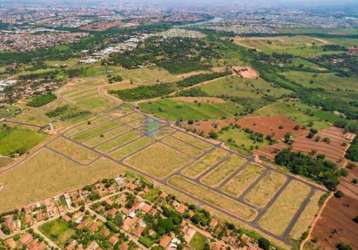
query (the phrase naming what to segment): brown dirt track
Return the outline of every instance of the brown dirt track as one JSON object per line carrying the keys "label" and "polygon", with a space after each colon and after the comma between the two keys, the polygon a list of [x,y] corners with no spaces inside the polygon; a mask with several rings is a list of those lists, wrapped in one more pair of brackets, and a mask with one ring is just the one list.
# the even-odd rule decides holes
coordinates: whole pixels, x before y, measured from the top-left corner
{"label": "brown dirt track", "polygon": [[273,116],[269,117],[259,116],[248,116],[240,119],[237,124],[241,127],[251,129],[252,131],[266,135],[273,135],[275,138],[280,140],[283,139],[286,133],[290,133],[294,136],[300,135],[302,134],[306,134],[306,130],[300,128],[295,130],[295,127],[299,125],[287,117],[283,116]]}
{"label": "brown dirt track", "polygon": [[356,223],[351,219],[358,215],[358,184],[351,184],[352,178],[358,178],[358,168],[355,169],[351,170],[349,176],[344,178],[338,188],[340,190],[345,194],[342,198],[337,198],[333,197],[328,203],[322,213],[321,218],[319,218],[312,232],[312,239],[316,238],[321,249],[330,250],[335,250],[338,243],[342,242],[350,244],[353,249],[358,249],[358,223]]}

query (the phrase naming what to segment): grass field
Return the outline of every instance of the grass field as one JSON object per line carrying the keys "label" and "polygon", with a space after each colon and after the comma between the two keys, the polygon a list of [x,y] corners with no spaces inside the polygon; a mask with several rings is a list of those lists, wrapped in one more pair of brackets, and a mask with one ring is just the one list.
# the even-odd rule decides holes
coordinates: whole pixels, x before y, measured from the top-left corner
{"label": "grass field", "polygon": [[118,123],[118,127],[116,127],[105,132],[104,132],[98,136],[96,136],[86,142],[87,145],[91,146],[95,146],[101,144],[101,145],[106,142],[121,135],[128,133],[130,133],[131,128],[125,125]]}
{"label": "grass field", "polygon": [[317,129],[321,129],[329,127],[331,124],[323,119],[313,115],[309,115],[309,113],[317,111],[313,108],[307,106],[299,102],[291,101],[292,102],[282,101],[278,101],[268,105],[259,109],[254,112],[255,115],[271,116],[276,115],[283,115],[288,117],[295,121],[302,126],[306,126],[313,122],[313,127]]}
{"label": "grass field", "polygon": [[235,40],[237,44],[252,48],[255,48],[262,52],[270,54],[275,53],[280,53],[291,54],[297,56],[309,57],[316,56],[320,54],[330,53],[323,50],[322,45],[324,45],[328,42],[318,39],[309,37],[302,36],[298,36],[288,37],[283,36],[281,37],[253,38],[240,38]]}
{"label": "grass field", "polygon": [[225,178],[241,167],[246,161],[244,158],[239,157],[235,155],[232,155],[229,160],[226,161],[221,164],[202,179],[201,178],[201,182],[207,185],[212,187],[216,186],[222,182]]}
{"label": "grass field", "polygon": [[245,197],[245,200],[254,205],[258,207],[263,207],[270,201],[273,196],[284,183],[287,179],[288,178],[284,175],[272,171],[266,176],[258,183],[254,187]]}
{"label": "grass field", "polygon": [[88,164],[94,160],[98,157],[98,155],[92,151],[89,150],[70,141],[63,138],[59,138],[49,144],[48,146],[53,149],[59,152],[60,152],[70,158],[81,163],[82,164]]}
{"label": "grass field", "polygon": [[150,137],[144,136],[143,137],[132,142],[114,151],[110,154],[111,156],[112,157],[118,160],[124,159],[124,158],[133,153],[140,150],[145,147],[151,144],[152,143],[154,143],[154,139]]}
{"label": "grass field", "polygon": [[69,224],[63,220],[61,219],[57,219],[53,221],[51,221],[40,226],[40,231],[46,236],[53,241],[59,246],[61,247],[65,247],[65,243],[75,234],[75,230],[70,228]]}
{"label": "grass field", "polygon": [[270,96],[278,98],[285,94],[289,94],[291,92],[282,88],[276,87],[262,79],[244,79],[238,76],[228,76],[209,83],[199,88],[208,94],[208,95],[213,96],[220,96],[241,97],[255,99],[259,99],[265,96]]}
{"label": "grass field", "polygon": [[228,145],[233,149],[243,154],[248,154],[252,152],[255,149],[259,148],[263,146],[268,145],[268,143],[265,139],[263,142],[257,142],[251,139],[249,134],[244,131],[241,129],[234,127],[221,131],[219,134],[219,140],[224,142]]}
{"label": "grass field", "polygon": [[77,164],[58,155],[48,150],[43,149],[19,166],[7,172],[0,176],[0,183],[4,183],[4,187],[1,191],[0,200],[0,212],[2,212],[26,205],[36,201],[50,197],[68,190],[76,189],[100,179],[113,177],[124,172],[125,168],[118,165],[111,161],[103,159],[99,159],[88,167],[82,167]]}
{"label": "grass field", "polygon": [[208,244],[208,239],[206,237],[199,233],[195,233],[195,234],[192,239],[191,238],[190,245],[191,249],[196,250],[203,250],[205,249],[205,245]]}
{"label": "grass field", "polygon": [[248,188],[263,172],[265,168],[259,167],[261,166],[250,164],[252,165],[249,165],[242,171],[237,175],[230,180],[223,188],[222,190],[227,193],[236,196],[238,196]]}
{"label": "grass field", "polygon": [[212,103],[191,103],[180,101],[173,99],[169,98],[153,102],[149,102],[140,104],[140,109],[144,112],[153,114],[161,118],[172,121],[181,120],[197,120],[214,119],[226,117],[232,117],[238,112],[242,111],[242,107],[236,104],[230,102],[220,103],[210,104]]}
{"label": "grass field", "polygon": [[336,76],[334,73],[314,73],[298,71],[289,71],[282,74],[286,77],[286,78],[296,82],[301,85],[307,88],[321,88],[326,89],[332,91],[336,91],[337,89],[350,90],[358,91],[358,87],[357,84],[358,78],[354,77],[344,77],[346,78]]}
{"label": "grass field", "polygon": [[218,163],[222,160],[223,160],[227,157],[229,157],[229,153],[226,151],[222,149],[213,149],[215,150],[205,155],[188,167],[183,170],[182,173],[186,176],[192,178],[193,178],[199,175],[210,167]]}
{"label": "grass field", "polygon": [[310,190],[309,186],[297,181],[292,181],[282,193],[272,206],[269,209],[260,220],[259,223],[263,228],[277,235],[281,235],[287,227],[292,218],[295,214],[304,200],[307,195],[309,194]]}
{"label": "grass field", "polygon": [[22,154],[28,151],[35,146],[44,140],[46,136],[45,134],[28,129],[17,127],[12,127],[4,126],[0,124],[0,156],[9,156],[18,153]]}
{"label": "grass field", "polygon": [[186,192],[190,193],[196,197],[201,199],[220,208],[224,209],[236,216],[238,216],[245,220],[249,221],[253,219],[256,214],[255,210],[252,209],[243,204],[233,200],[227,198],[215,192],[213,192],[199,185],[189,181],[182,177],[174,176],[169,181],[170,184],[175,186]]}
{"label": "grass field", "polygon": [[124,161],[130,165],[150,175],[161,179],[168,175],[175,170],[189,162],[189,159],[175,150],[163,144],[159,143],[155,143],[149,147],[139,152]]}

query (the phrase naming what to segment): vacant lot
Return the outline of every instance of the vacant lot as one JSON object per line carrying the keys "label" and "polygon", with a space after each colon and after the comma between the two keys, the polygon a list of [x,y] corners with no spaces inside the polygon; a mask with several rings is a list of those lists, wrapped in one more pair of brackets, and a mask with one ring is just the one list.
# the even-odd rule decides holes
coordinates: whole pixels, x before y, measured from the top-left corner
{"label": "vacant lot", "polygon": [[118,160],[122,160],[123,159],[129,155],[134,153],[153,143],[154,143],[154,139],[150,137],[144,136],[140,138],[132,142],[131,142],[124,146],[110,153],[110,156]]}
{"label": "vacant lot", "polygon": [[223,187],[223,191],[229,194],[236,196],[238,196],[244,192],[264,171],[264,168],[260,167],[261,166],[251,164],[246,167],[241,171],[234,177]]}
{"label": "vacant lot", "polygon": [[260,226],[269,231],[277,235],[281,235],[285,230],[289,224],[295,214],[307,196],[310,192],[310,187],[300,182],[296,181],[292,181],[287,187],[280,195],[278,199],[275,202],[264,215],[259,222]]}
{"label": "vacant lot", "polygon": [[188,167],[181,172],[186,176],[191,178],[195,178],[206,170],[223,160],[229,157],[229,153],[226,151],[222,149],[214,149],[213,151],[205,155]]}
{"label": "vacant lot", "polygon": [[245,159],[235,155],[233,155],[226,161],[225,161],[213,170],[202,179],[201,178],[201,182],[209,186],[213,187],[219,185],[223,180],[224,182],[225,178],[241,167],[246,161]]}
{"label": "vacant lot", "polygon": [[142,136],[138,131],[132,130],[134,131],[130,131],[122,135],[100,145],[96,148],[98,150],[105,153],[108,153],[120,147],[133,141]]}
{"label": "vacant lot", "polygon": [[0,124],[0,155],[8,156],[19,153],[21,154],[26,152],[41,142],[46,136],[45,134],[33,131],[33,130],[16,127],[10,127]]}
{"label": "vacant lot", "polygon": [[97,159],[98,155],[92,151],[88,150],[87,148],[83,147],[63,138],[59,138],[49,144],[48,146],[52,149],[53,149],[62,154],[82,164],[88,164]]}
{"label": "vacant lot", "polygon": [[27,160],[19,166],[7,172],[3,173],[0,177],[0,183],[4,184],[0,197],[0,212],[2,212],[26,205],[30,203],[50,197],[68,190],[78,188],[103,178],[114,177],[125,170],[110,160],[99,159],[88,167],[83,167],[48,150],[44,149]]}
{"label": "vacant lot", "polygon": [[169,145],[179,151],[192,157],[199,155],[199,154],[203,151],[183,141],[179,140],[174,137],[170,136],[168,136],[164,138],[163,137],[162,142]]}
{"label": "vacant lot", "polygon": [[285,175],[272,171],[271,172],[258,182],[249,193],[245,196],[245,200],[258,207],[263,207],[271,200],[274,195],[278,190],[285,182],[288,179]]}
{"label": "vacant lot", "polygon": [[189,162],[189,159],[175,150],[163,144],[159,143],[155,143],[149,147],[139,152],[127,159],[125,162],[139,170],[144,172],[152,176],[159,178],[163,178],[178,168],[184,165]]}
{"label": "vacant lot", "polygon": [[196,197],[210,203],[211,204],[227,211],[233,215],[238,216],[243,219],[249,221],[253,219],[256,214],[255,210],[252,209],[243,204],[233,200],[227,198],[215,192],[205,188],[202,186],[194,183],[185,179],[184,177],[174,176],[169,181],[170,184],[175,186],[186,192],[190,193]]}
{"label": "vacant lot", "polygon": [[204,150],[208,149],[213,146],[207,142],[206,142],[201,139],[191,135],[181,132],[177,132],[172,136],[180,140],[182,140],[192,145],[197,148]]}
{"label": "vacant lot", "polygon": [[300,127],[297,123],[290,119],[285,116],[273,116],[269,117],[259,116],[245,116],[247,117],[240,118],[237,123],[240,127],[249,129],[257,133],[260,133],[267,136],[268,135],[272,136],[279,140],[284,138],[285,134],[289,133],[293,135],[297,135],[306,133],[306,131],[300,128]]}
{"label": "vacant lot", "polygon": [[56,243],[57,245],[61,247],[65,247],[65,243],[75,234],[75,230],[70,228],[70,226],[68,223],[61,219],[57,219],[57,220],[52,221],[42,225],[39,230],[46,236]]}

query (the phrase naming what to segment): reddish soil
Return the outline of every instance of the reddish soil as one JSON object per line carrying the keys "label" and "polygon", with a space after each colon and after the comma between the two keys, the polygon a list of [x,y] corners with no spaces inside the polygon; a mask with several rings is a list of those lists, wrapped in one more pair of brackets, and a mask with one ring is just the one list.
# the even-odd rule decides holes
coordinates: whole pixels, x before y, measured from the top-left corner
{"label": "reddish soil", "polygon": [[231,125],[235,125],[237,121],[236,120],[235,118],[230,118],[226,119],[218,120],[198,121],[195,121],[192,125],[187,122],[181,124],[181,128],[182,127],[195,133],[203,136],[207,136],[212,132],[218,132],[222,130],[222,129]]}
{"label": "reddish soil", "polygon": [[312,239],[318,239],[317,243],[320,245],[321,249],[330,250],[335,250],[338,243],[343,242],[351,245],[353,249],[358,249],[358,223],[355,223],[352,219],[356,216],[358,216],[358,185],[352,183],[353,178],[358,178],[358,166],[355,169],[351,170],[349,176],[344,178],[338,188],[340,190],[345,194],[342,198],[337,198],[333,197],[328,203],[317,222],[312,233]]}
{"label": "reddish soil", "polygon": [[259,75],[256,70],[252,69],[254,68],[246,67],[232,67],[233,73],[238,75],[243,78],[248,79],[256,79],[260,76]]}
{"label": "reddish soil", "polygon": [[281,141],[286,133],[290,133],[294,136],[302,135],[308,132],[304,129],[300,128],[297,123],[287,117],[283,116],[274,116],[268,117],[260,116],[248,116],[240,119],[237,124],[242,128],[247,128],[255,132],[260,133],[264,135],[271,135],[277,139]]}
{"label": "reddish soil", "polygon": [[[344,133],[344,130],[339,128],[334,127],[330,127],[319,131],[315,137],[311,139],[306,137],[306,133],[295,137],[294,142],[292,145],[292,150],[298,152],[302,152],[308,154],[314,154],[316,155],[321,154],[325,155],[327,159],[341,166],[345,166],[347,164],[347,160],[345,158],[345,153],[348,148],[354,137],[349,133]],[[282,143],[273,145],[267,146],[255,151],[255,154],[266,158],[270,160],[274,160],[276,154],[281,150],[289,146]],[[329,143],[324,141],[325,137],[329,139]]]}

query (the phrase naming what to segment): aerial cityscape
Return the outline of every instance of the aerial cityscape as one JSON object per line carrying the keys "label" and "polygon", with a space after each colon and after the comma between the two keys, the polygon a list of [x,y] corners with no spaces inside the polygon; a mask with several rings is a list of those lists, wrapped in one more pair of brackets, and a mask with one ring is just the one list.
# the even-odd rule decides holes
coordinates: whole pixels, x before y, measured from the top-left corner
{"label": "aerial cityscape", "polygon": [[78,1],[56,0],[0,0],[0,250],[128,250],[142,249],[163,250],[287,250],[354,250],[358,248],[358,2],[349,0],[336,1],[276,0],[171,0],[84,0]]}

